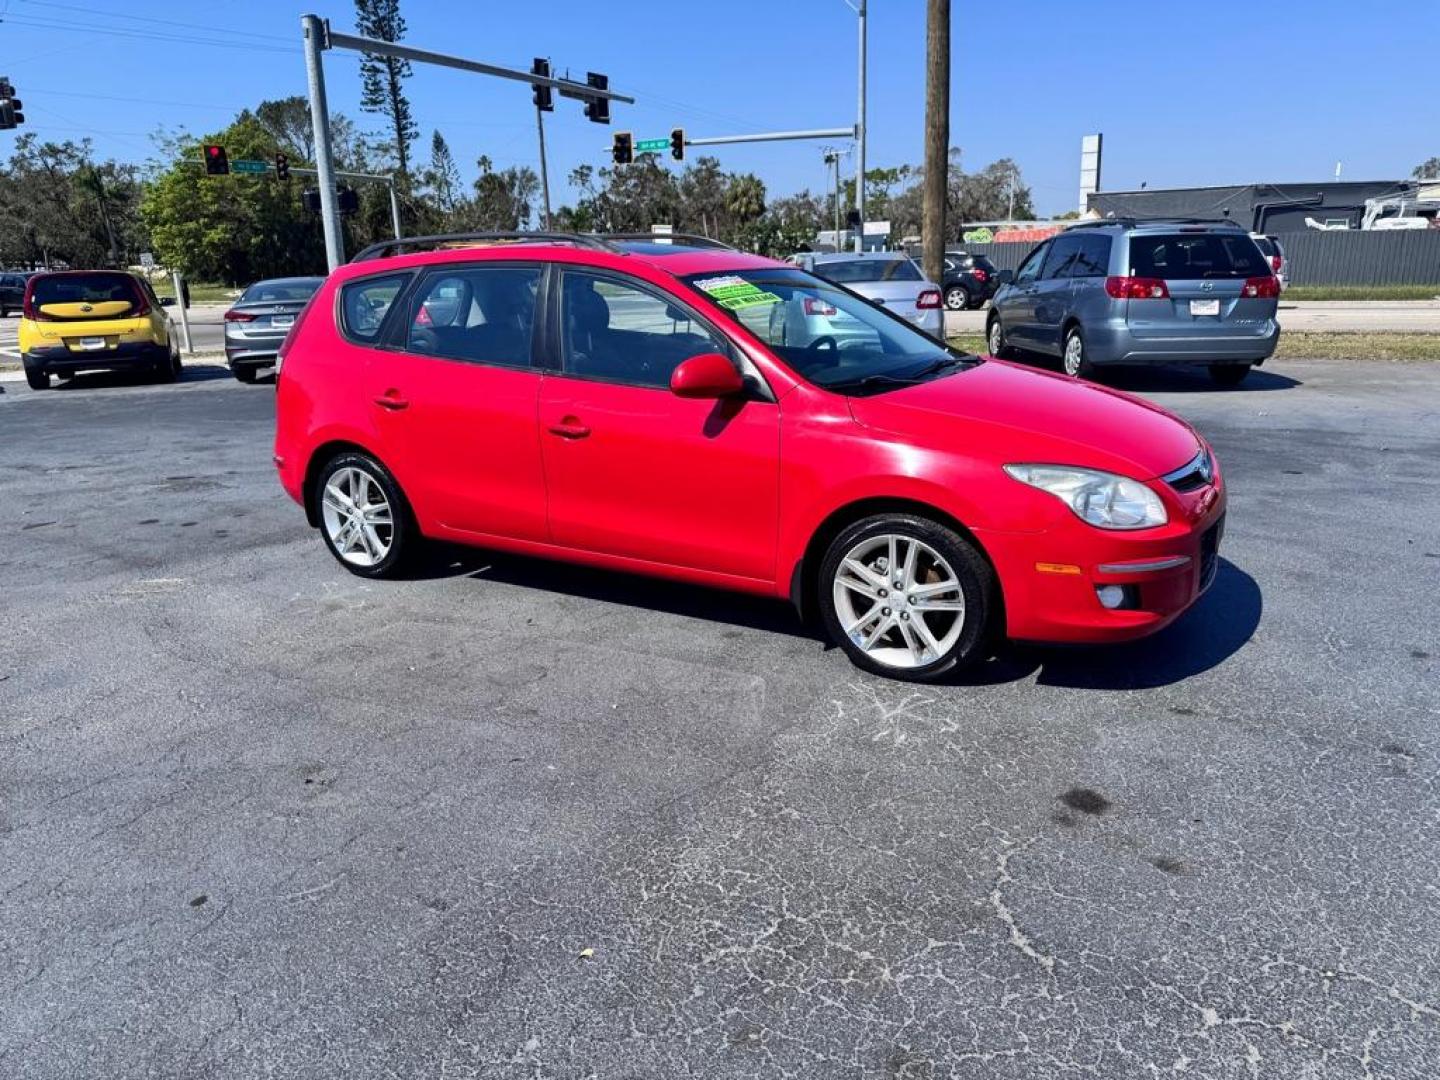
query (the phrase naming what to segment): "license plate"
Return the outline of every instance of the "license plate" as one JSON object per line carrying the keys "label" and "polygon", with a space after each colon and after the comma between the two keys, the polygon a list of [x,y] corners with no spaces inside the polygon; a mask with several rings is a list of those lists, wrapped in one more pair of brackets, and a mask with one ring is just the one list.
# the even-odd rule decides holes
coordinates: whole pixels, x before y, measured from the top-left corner
{"label": "license plate", "polygon": [[1217,316],[1220,312],[1220,299],[1208,299],[1206,300],[1190,300],[1190,312],[1192,316]]}
{"label": "license plate", "polygon": [[86,351],[103,350],[106,346],[106,341],[104,337],[82,337],[78,343],[78,348]]}
{"label": "license plate", "polygon": [[277,315],[272,317],[272,325],[277,328],[288,328],[294,325],[295,317],[292,315]]}

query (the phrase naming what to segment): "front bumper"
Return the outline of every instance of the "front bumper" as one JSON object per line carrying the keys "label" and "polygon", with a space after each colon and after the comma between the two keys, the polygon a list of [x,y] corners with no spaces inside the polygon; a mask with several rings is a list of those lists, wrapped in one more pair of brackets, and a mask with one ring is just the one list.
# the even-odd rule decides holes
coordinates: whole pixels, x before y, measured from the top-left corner
{"label": "front bumper", "polygon": [[[1218,549],[1223,535],[1226,497],[1220,484],[1195,494],[1182,517],[1171,507],[1171,521],[1165,526],[1132,532],[1098,530],[1075,517],[1045,532],[978,536],[994,563],[1004,594],[1007,636],[1015,639],[1075,643],[1123,642],[1147,636],[1170,624],[1198,600],[1214,581],[1219,565]],[[1125,585],[1135,602],[1127,610],[1103,607],[1096,591],[1102,585]]]}
{"label": "front bumper", "polygon": [[88,351],[71,350],[62,345],[29,350],[23,354],[23,363],[26,370],[47,374],[56,374],[144,367],[169,364],[170,352],[167,346],[145,342],[122,342],[107,348]]}
{"label": "front bumper", "polygon": [[1279,341],[1280,325],[1274,318],[1261,320],[1253,327],[1235,328],[1221,325],[1208,332],[1177,333],[1173,335],[1148,334],[1138,335],[1122,320],[1107,321],[1095,326],[1084,326],[1087,359],[1093,364],[1143,365],[1240,363],[1261,364],[1273,354]]}

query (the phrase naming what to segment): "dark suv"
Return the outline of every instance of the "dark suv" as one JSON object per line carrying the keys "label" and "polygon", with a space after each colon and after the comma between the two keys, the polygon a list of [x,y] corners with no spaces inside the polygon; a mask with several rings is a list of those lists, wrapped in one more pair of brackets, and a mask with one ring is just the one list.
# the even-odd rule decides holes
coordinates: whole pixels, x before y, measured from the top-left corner
{"label": "dark suv", "polygon": [[25,288],[29,277],[34,275],[30,272],[0,271],[0,318],[8,315],[10,311],[22,309]]}
{"label": "dark suv", "polygon": [[945,306],[950,310],[961,310],[981,307],[985,302],[993,297],[998,287],[998,272],[989,259],[982,255],[975,255],[962,251],[946,251],[944,259],[944,272],[942,287]]}

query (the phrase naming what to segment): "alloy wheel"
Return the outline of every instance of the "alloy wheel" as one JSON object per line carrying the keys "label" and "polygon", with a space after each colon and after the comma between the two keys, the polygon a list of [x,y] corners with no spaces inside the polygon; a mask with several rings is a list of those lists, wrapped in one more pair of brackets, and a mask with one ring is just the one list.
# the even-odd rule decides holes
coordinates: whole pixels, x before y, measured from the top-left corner
{"label": "alloy wheel", "polygon": [[959,578],[947,560],[926,542],[904,534],[884,534],[860,540],[842,557],[833,582],[833,604],[843,633],[877,664],[899,669],[916,668],[936,663],[954,647],[965,626],[965,601]]}
{"label": "alloy wheel", "polygon": [[1066,338],[1063,359],[1065,373],[1073,377],[1079,377],[1083,371],[1084,365],[1083,340],[1078,332],[1073,332]]}
{"label": "alloy wheel", "polygon": [[1003,331],[999,319],[995,318],[991,323],[989,331],[989,351],[992,356],[1000,356],[1004,346]]}
{"label": "alloy wheel", "polygon": [[968,305],[968,295],[962,286],[953,286],[945,293],[945,305],[950,310],[964,310]]}
{"label": "alloy wheel", "polygon": [[334,549],[343,561],[362,568],[374,567],[386,557],[394,541],[394,520],[392,508],[380,484],[362,468],[348,466],[337,471],[326,480],[322,501],[323,525]]}

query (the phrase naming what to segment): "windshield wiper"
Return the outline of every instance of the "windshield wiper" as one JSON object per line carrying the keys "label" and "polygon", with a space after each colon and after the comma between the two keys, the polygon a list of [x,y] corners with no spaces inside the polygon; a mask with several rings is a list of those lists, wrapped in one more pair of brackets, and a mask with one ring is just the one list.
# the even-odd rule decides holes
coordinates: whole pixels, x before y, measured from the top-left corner
{"label": "windshield wiper", "polygon": [[838,390],[842,388],[865,389],[875,386],[905,386],[914,385],[950,368],[961,366],[973,366],[980,361],[978,357],[969,359],[948,355],[944,355],[915,370],[901,374],[888,372],[874,373],[854,379],[827,384],[827,389]]}

